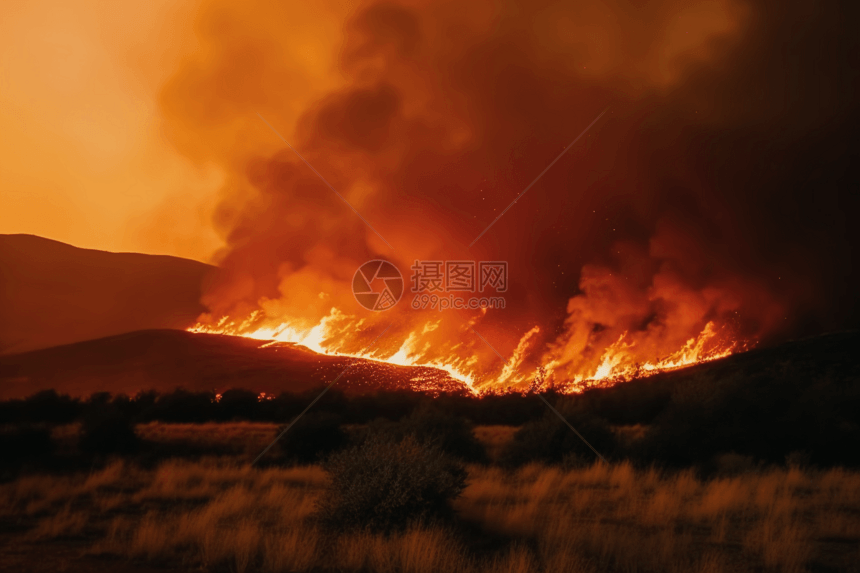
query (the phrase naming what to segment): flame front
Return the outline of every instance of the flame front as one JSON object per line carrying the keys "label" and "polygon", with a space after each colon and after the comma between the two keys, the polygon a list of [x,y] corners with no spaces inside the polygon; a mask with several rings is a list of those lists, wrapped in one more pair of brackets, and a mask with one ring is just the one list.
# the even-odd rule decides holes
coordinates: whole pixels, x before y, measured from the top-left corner
{"label": "flame front", "polygon": [[[688,340],[684,346],[664,357],[642,362],[635,351],[636,343],[626,342],[627,332],[623,335],[603,353],[598,368],[592,373],[577,374],[570,378],[557,381],[559,386],[565,390],[575,392],[596,386],[606,386],[698,364],[714,360],[747,350],[754,346],[754,342],[725,341],[720,339],[715,322],[708,322],[702,331],[696,336]],[[555,364],[550,362],[546,367],[551,373]]]}
{"label": "flame front", "polygon": [[431,367],[447,372],[451,377],[464,383],[471,389],[475,388],[475,377],[467,370],[468,366],[474,363],[474,358],[468,359],[427,360],[419,357],[418,347],[422,343],[420,334],[426,335],[434,331],[437,323],[428,323],[421,334],[412,332],[392,353],[390,347],[376,348],[363,351],[351,352],[344,349],[344,329],[338,325],[345,323],[351,325],[350,331],[358,331],[363,324],[363,320],[346,315],[332,307],[330,313],[316,324],[306,328],[287,322],[274,326],[255,326],[261,318],[261,312],[255,311],[245,320],[237,323],[223,316],[213,327],[200,323],[188,330],[192,332],[199,333],[229,335],[268,341],[264,346],[276,342],[289,343],[303,346],[317,353],[379,361],[400,366],[416,366]]}
{"label": "flame front", "polygon": [[[363,351],[346,351],[346,332],[357,332],[365,320],[347,315],[334,308],[316,324],[302,326],[294,322],[286,322],[276,325],[258,325],[263,318],[259,312],[252,313],[247,319],[237,322],[224,317],[211,326],[198,322],[189,332],[235,336],[265,341],[261,348],[281,342],[300,345],[320,354],[360,358],[401,366],[428,367],[439,369],[464,384],[474,393],[491,394],[522,391],[529,387],[552,387],[564,393],[577,393],[592,387],[608,386],[725,357],[751,348],[755,342],[728,340],[720,334],[722,329],[711,320],[696,336],[692,337],[681,347],[662,356],[642,357],[633,337],[626,332],[602,352],[596,367],[584,368],[577,372],[563,369],[558,361],[545,357],[536,365],[527,365],[527,357],[541,329],[537,326],[525,333],[509,358],[496,373],[480,376],[477,355],[463,356],[454,353],[443,357],[429,358],[427,350],[433,343],[433,334],[439,322],[428,322],[422,329],[409,332],[403,343],[383,345]],[[414,389],[420,389],[420,380],[415,379]]]}

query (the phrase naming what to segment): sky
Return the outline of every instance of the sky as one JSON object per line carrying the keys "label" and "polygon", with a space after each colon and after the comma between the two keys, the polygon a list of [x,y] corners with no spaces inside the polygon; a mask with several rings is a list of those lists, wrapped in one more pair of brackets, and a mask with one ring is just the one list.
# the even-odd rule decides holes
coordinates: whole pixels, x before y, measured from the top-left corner
{"label": "sky", "polygon": [[[0,128],[4,135],[0,141],[0,233],[30,233],[89,248],[171,254],[206,260],[220,242],[210,230],[208,211],[220,177],[218,167],[188,161],[164,138],[158,103],[158,90],[185,53],[195,48],[192,20],[196,6],[173,7],[171,2],[117,3],[94,2],[12,1],[4,3],[0,29]],[[152,222],[167,217],[170,222]]]}

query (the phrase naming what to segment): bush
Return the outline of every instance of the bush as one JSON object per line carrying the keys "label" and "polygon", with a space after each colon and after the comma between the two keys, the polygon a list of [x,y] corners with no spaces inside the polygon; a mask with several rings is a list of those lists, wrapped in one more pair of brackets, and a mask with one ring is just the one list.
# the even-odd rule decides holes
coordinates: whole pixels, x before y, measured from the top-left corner
{"label": "bush", "polygon": [[449,518],[453,515],[450,503],[459,496],[465,486],[466,472],[462,465],[448,458],[439,448],[423,444],[410,435],[399,442],[380,434],[369,435],[364,442],[329,458],[323,466],[331,478],[330,486],[318,504],[318,516],[325,525],[340,529],[369,529],[375,531],[399,530],[414,522],[430,522]]}
{"label": "bush", "polygon": [[[348,437],[341,427],[341,420],[339,416],[326,412],[317,412],[308,414],[299,419],[279,441],[279,445],[284,459],[291,462],[306,463],[315,462],[346,446]],[[279,436],[287,426],[282,426],[276,431]]]}
{"label": "bush", "polygon": [[[548,412],[541,418],[526,424],[516,432],[512,440],[501,453],[501,463],[510,466],[518,466],[534,461],[569,466],[588,465],[599,459],[589,447],[565,424],[553,412]],[[611,455],[616,448],[614,433],[606,422],[599,417],[574,407],[562,407],[561,412],[569,423],[599,452],[605,457]]]}
{"label": "bush", "polygon": [[242,389],[231,389],[223,392],[220,400],[213,408],[219,420],[233,420],[237,419],[246,420],[253,420],[257,418],[260,407],[258,397],[258,393],[250,390]]}
{"label": "bush", "polygon": [[444,412],[431,405],[422,405],[409,416],[403,419],[400,424],[401,430],[404,435],[414,435],[419,441],[438,446],[444,453],[466,461],[483,462],[487,459],[486,450],[474,435],[471,423],[465,418]]}
{"label": "bush", "polygon": [[465,418],[442,411],[433,404],[423,403],[408,416],[397,422],[381,419],[377,419],[368,424],[360,436],[359,440],[375,434],[382,434],[395,441],[399,441],[408,436],[412,436],[422,443],[437,447],[444,453],[464,461],[475,462],[485,462],[487,458],[486,450],[474,435],[471,422]]}
{"label": "bush", "polygon": [[35,423],[66,424],[72,422],[80,414],[80,402],[66,395],[60,395],[54,390],[44,390],[26,398],[21,406],[23,420]]}
{"label": "bush", "polygon": [[201,423],[211,420],[216,410],[215,394],[211,392],[190,392],[180,388],[168,394],[160,395],[152,406],[148,410],[146,418],[160,420],[166,422],[189,423]]}
{"label": "bush", "polygon": [[79,446],[82,451],[95,454],[119,454],[132,453],[138,449],[140,441],[134,430],[134,425],[124,416],[120,412],[113,410],[105,410],[97,413],[93,413],[82,422],[79,439]]}
{"label": "bush", "polygon": [[0,431],[0,462],[4,466],[51,453],[54,447],[50,431],[47,427],[24,425],[20,426],[3,427]]}

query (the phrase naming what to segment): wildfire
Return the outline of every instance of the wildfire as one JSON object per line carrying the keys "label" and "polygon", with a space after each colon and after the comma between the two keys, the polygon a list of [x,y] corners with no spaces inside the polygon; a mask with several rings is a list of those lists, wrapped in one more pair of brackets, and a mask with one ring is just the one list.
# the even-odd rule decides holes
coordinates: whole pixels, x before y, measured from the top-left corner
{"label": "wildfire", "polygon": [[[427,336],[435,330],[439,323],[429,323],[419,330],[411,332],[401,344],[383,349],[375,348],[366,351],[352,352],[344,349],[345,323],[350,324],[353,332],[362,326],[363,320],[356,321],[334,308],[316,324],[306,325],[285,322],[275,326],[258,324],[263,318],[258,310],[239,323],[224,317],[212,326],[200,323],[187,330],[191,332],[235,336],[265,341],[261,348],[280,343],[300,345],[320,354],[359,358],[393,365],[432,368],[443,371],[476,393],[489,394],[523,391],[524,387],[539,388],[551,387],[564,393],[576,393],[592,387],[608,386],[725,357],[749,349],[754,343],[722,339],[720,330],[713,321],[707,323],[699,334],[691,338],[680,348],[660,357],[643,357],[637,342],[626,332],[602,352],[596,368],[575,372],[563,369],[557,360],[545,359],[537,367],[525,365],[528,351],[541,328],[535,327],[522,336],[518,345],[499,373],[491,377],[475,375],[476,356],[463,357],[455,353],[443,358],[428,358],[427,348],[432,344]],[[414,381],[416,389],[421,389],[420,378]]]}
{"label": "wildfire", "polygon": [[[592,387],[609,386],[618,383],[651,376],[659,373],[687,367],[721,358],[750,349],[755,344],[748,341],[731,341],[727,343],[719,339],[717,328],[713,322],[708,322],[702,331],[695,337],[689,339],[683,347],[665,357],[643,362],[636,360],[635,343],[626,342],[627,333],[622,334],[615,343],[606,349],[595,372],[590,375],[576,375],[568,379],[556,380],[555,387],[568,392],[576,392]],[[549,372],[553,371],[556,364],[551,362],[545,366]]]}
{"label": "wildfire", "polygon": [[[330,313],[316,324],[306,329],[286,322],[276,326],[253,326],[260,318],[260,311],[255,311],[244,321],[237,323],[224,317],[213,326],[198,324],[187,330],[198,333],[229,335],[268,341],[260,347],[279,342],[300,345],[321,354],[367,359],[399,366],[429,367],[444,371],[451,377],[464,383],[472,390],[475,386],[475,377],[462,367],[475,363],[475,357],[459,361],[460,367],[452,360],[423,360],[417,356],[421,335],[433,331],[435,327],[433,323],[429,323],[424,328],[422,333],[411,333],[407,338],[394,352],[387,355],[375,349],[361,352],[346,352],[338,342],[344,331],[336,325],[348,318],[334,307]],[[356,329],[362,327],[363,321],[359,320],[353,325]]]}

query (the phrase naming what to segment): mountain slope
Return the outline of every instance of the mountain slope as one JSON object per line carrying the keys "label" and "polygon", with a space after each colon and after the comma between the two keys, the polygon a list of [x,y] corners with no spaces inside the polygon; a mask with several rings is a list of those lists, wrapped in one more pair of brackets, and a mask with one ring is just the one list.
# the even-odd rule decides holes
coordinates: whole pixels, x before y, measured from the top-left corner
{"label": "mountain slope", "polygon": [[196,261],[176,257],[125,253],[114,253],[80,248],[32,235],[0,235],[0,354],[32,350],[144,329],[161,328],[187,328],[205,309],[199,302],[203,283],[215,268]]}
{"label": "mountain slope", "polygon": [[258,340],[218,335],[198,334],[174,330],[147,330],[19,354],[0,357],[0,399],[21,397],[46,389],[79,396],[98,391],[130,394],[151,389],[166,392],[181,386],[188,390],[222,391],[230,388],[241,387],[271,393],[305,390],[332,381],[351,364],[338,382],[338,387],[351,392],[380,389],[403,389],[409,387],[426,390],[463,391],[463,383],[434,368],[404,367],[364,360],[318,354],[303,347],[284,343],[270,344]]}
{"label": "mountain slope", "polygon": [[605,389],[590,390],[578,398],[580,406],[615,425],[648,427],[645,439],[636,443],[630,451],[645,458],[682,465],[704,461],[714,454],[731,452],[781,464],[792,451],[822,465],[842,464],[859,465],[860,458],[860,331],[847,331],[791,341],[772,347],[764,348]]}

